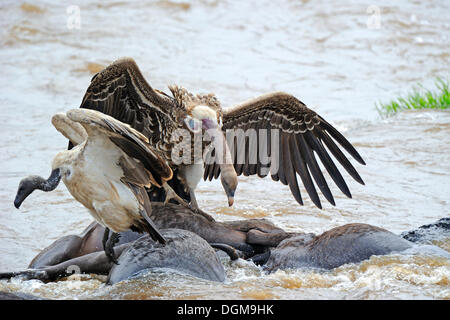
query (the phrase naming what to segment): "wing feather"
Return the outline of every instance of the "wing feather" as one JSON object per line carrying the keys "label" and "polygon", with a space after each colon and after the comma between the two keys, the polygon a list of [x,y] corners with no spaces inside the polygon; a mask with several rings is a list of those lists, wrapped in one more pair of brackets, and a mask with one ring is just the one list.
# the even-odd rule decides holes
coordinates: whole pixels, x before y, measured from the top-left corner
{"label": "wing feather", "polygon": [[332,194],[329,188],[323,175],[310,147],[307,143],[303,135],[296,136],[298,145],[304,157],[308,167],[318,187],[324,195],[327,200],[333,205],[336,205]]}
{"label": "wing feather", "polygon": [[[257,142],[250,143],[248,138],[242,139],[236,138],[233,150],[233,158],[237,175],[252,175],[256,174],[260,177],[265,177],[269,172],[272,179],[288,185],[294,197],[299,203],[303,204],[297,179],[298,174],[310,198],[317,207],[322,207],[316,188],[316,186],[331,204],[335,205],[334,198],[319,165],[319,160],[337,186],[346,196],[351,197],[350,191],[342,175],[330,156],[329,151],[344,168],[358,183],[365,184],[347,157],[336,144],[338,144],[359,163],[365,164],[363,159],[347,139],[336,129],[324,119],[293,96],[282,92],[276,92],[253,99],[225,111],[223,115],[223,130],[236,129],[249,129],[256,130],[265,129],[266,133],[262,136],[258,135]],[[205,165],[205,177],[211,178],[211,174],[218,165],[213,163]],[[269,156],[269,163],[263,164],[260,157]],[[256,163],[252,160],[255,153],[258,155]],[[274,135],[276,131],[271,131],[278,130],[278,136]]]}
{"label": "wing feather", "polygon": [[299,175],[306,190],[310,198],[317,207],[321,209],[322,207],[318,194],[315,188],[308,169],[306,163],[304,156],[302,155],[299,147],[296,141],[296,136],[291,136],[290,143],[290,149],[292,152],[292,157],[295,170]]}
{"label": "wing feather", "polygon": [[358,182],[364,186],[364,182],[354,167],[330,137],[325,131],[319,131],[319,129],[316,133],[319,139],[324,142],[327,147],[331,152],[333,155],[353,178]]}
{"label": "wing feather", "polygon": [[[80,123],[85,129],[88,135],[88,141],[91,136],[102,134],[109,139],[128,156],[142,163],[143,168],[148,171],[148,177],[152,184],[160,187],[164,181],[170,180],[173,174],[171,169],[165,160],[160,157],[154,148],[149,143],[149,139],[139,132],[128,125],[100,112],[94,110],[80,109],[72,109],[67,112],[67,117],[72,121]],[[142,181],[141,185],[146,185]]]}
{"label": "wing feather", "polygon": [[319,139],[315,139],[310,130],[305,133],[305,137],[309,145],[318,155],[321,161],[332,178],[341,191],[348,197],[351,198],[351,194],[348,187],[339,171],[323,146]]}
{"label": "wing feather", "polygon": [[286,141],[284,141],[283,146],[283,155],[284,153],[283,161],[283,165],[281,165],[285,168],[286,178],[287,182],[292,193],[294,197],[298,203],[303,204],[303,202],[298,185],[296,175],[293,167],[292,158],[292,153],[290,149],[290,141],[293,137],[289,135],[284,133]]}
{"label": "wing feather", "polygon": [[[83,98],[80,108],[96,110],[106,114],[124,123],[128,124],[133,128],[141,132],[154,143],[166,135],[166,132],[174,129],[174,123],[176,123],[179,112],[182,108],[176,103],[175,99],[157,90],[154,90],[146,81],[134,60],[130,58],[124,58],[116,61],[106,68],[94,76]],[[164,122],[162,126],[158,125],[158,121]]]}
{"label": "wing feather", "polygon": [[139,232],[145,232],[149,234],[153,240],[158,241],[163,244],[167,242],[166,240],[149,216],[152,212],[152,208],[150,200],[147,192],[145,188],[134,184],[125,180],[122,182],[126,183],[135,196],[142,208],[140,212],[142,219],[136,220],[131,228],[131,230]]}

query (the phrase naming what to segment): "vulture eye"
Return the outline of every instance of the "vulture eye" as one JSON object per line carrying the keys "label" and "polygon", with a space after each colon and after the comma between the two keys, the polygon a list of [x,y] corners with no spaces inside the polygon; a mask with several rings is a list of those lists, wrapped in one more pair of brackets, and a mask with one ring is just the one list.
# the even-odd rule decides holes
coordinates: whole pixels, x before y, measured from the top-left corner
{"label": "vulture eye", "polygon": [[201,131],[202,125],[201,127],[201,122],[198,120],[188,116],[184,121],[186,125],[190,131],[196,133],[200,131]]}

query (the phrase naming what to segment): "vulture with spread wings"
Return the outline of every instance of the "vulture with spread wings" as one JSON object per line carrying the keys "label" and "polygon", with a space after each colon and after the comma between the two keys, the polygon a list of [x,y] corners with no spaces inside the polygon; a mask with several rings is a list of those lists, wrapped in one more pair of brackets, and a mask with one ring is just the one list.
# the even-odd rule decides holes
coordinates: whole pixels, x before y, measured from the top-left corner
{"label": "vulture with spread wings", "polygon": [[[202,177],[206,180],[220,177],[229,205],[233,204],[238,175],[265,177],[270,174],[271,178],[288,186],[298,203],[303,204],[297,177],[298,175],[312,201],[318,208],[322,207],[315,184],[331,204],[335,205],[335,201],[318,163],[318,159],[344,195],[352,197],[347,184],[330,156],[329,152],[358,183],[365,184],[341,148],[362,164],[366,164],[348,140],[328,122],[292,95],[280,92],[265,95],[224,110],[213,94],[194,95],[179,86],[169,86],[172,96],[153,88],[147,83],[133,59],[125,58],[115,62],[94,76],[80,107],[99,111],[129,125],[147,137],[153,148],[173,171],[173,178],[168,182],[176,193],[188,201],[193,209],[198,209],[194,191]],[[160,201],[166,197],[165,190],[153,186],[149,193],[151,200]],[[202,152],[198,158],[199,147]]]}

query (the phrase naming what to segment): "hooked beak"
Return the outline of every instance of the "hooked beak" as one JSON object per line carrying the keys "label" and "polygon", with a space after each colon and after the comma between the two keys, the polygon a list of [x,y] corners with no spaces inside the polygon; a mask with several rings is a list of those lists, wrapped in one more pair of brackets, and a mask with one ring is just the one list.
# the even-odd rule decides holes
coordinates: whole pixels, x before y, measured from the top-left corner
{"label": "hooked beak", "polygon": [[21,182],[15,198],[14,203],[15,208],[19,209],[24,200],[36,189],[31,186],[27,187],[23,187],[21,186],[22,184],[27,178],[26,178],[21,181]]}
{"label": "hooked beak", "polygon": [[237,187],[237,178],[236,173],[233,166],[226,166],[223,172],[221,168],[221,182],[228,199],[228,205],[231,207],[234,203],[234,199],[235,191]]}
{"label": "hooked beak", "polygon": [[14,202],[14,206],[19,209],[24,200],[31,194],[34,190],[39,189],[46,192],[51,191],[55,189],[59,183],[61,178],[60,169],[59,168],[52,170],[50,177],[46,180],[39,176],[30,176],[25,178],[21,180],[19,186]]}
{"label": "hooked beak", "polygon": [[15,198],[14,203],[15,208],[19,209],[20,207],[20,206],[25,199],[28,195],[24,196],[18,194],[20,193],[18,193]]}
{"label": "hooked beak", "polygon": [[218,127],[217,123],[215,123],[209,119],[202,119],[203,127],[207,130],[212,142],[215,149],[215,162],[218,163],[221,171],[221,182],[228,199],[228,205],[231,206],[234,204],[234,194],[238,184],[236,171],[235,171],[229,148],[226,140],[222,130]]}
{"label": "hooked beak", "polygon": [[228,204],[230,208],[234,203],[234,197],[230,196],[228,198]]}

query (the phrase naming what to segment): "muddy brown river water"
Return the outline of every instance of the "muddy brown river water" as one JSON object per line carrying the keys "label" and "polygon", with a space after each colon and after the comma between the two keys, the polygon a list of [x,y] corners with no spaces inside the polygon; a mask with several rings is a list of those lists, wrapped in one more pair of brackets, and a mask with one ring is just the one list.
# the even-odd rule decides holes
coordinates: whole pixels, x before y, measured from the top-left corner
{"label": "muddy brown river water", "polygon": [[[78,107],[93,74],[120,56],[133,56],[151,86],[168,92],[167,84],[177,83],[194,92],[215,92],[225,108],[266,92],[278,90],[293,94],[342,131],[365,159],[367,166],[355,165],[367,185],[361,186],[343,172],[354,198],[348,199],[332,186],[337,206],[326,203],[321,211],[307,199],[302,207],[296,203],[288,188],[267,178],[240,177],[234,208],[229,208],[219,182],[202,182],[197,193],[200,206],[220,221],[264,217],[288,231],[321,232],[346,223],[361,222],[383,227],[395,233],[414,229],[449,215],[450,195],[450,113],[442,111],[404,112],[387,119],[380,118],[375,106],[376,102],[389,100],[407,92],[419,82],[431,88],[436,77],[449,78],[450,1],[342,1],[335,5],[324,1],[265,0],[244,2],[227,0],[161,1],[117,1],[105,3],[91,0],[73,1],[73,7],[55,0],[28,2],[6,0],[0,3],[0,163],[0,271],[23,269],[38,252],[58,238],[82,231],[92,220],[85,208],[71,197],[63,183],[52,193],[34,192],[18,211],[12,206],[19,179],[30,174],[49,175],[52,156],[67,145],[65,138],[56,132],[49,120],[54,113]],[[0,281],[0,290],[24,292],[47,298],[66,299],[393,299],[450,299],[450,262],[447,258],[420,253],[377,256],[358,264],[348,264],[327,272],[308,270],[279,271],[269,275],[250,262],[224,260],[228,278],[225,283],[219,284],[169,272],[157,272],[107,287],[102,277],[86,276],[47,284],[37,281]],[[450,238],[434,243],[450,252]]]}

